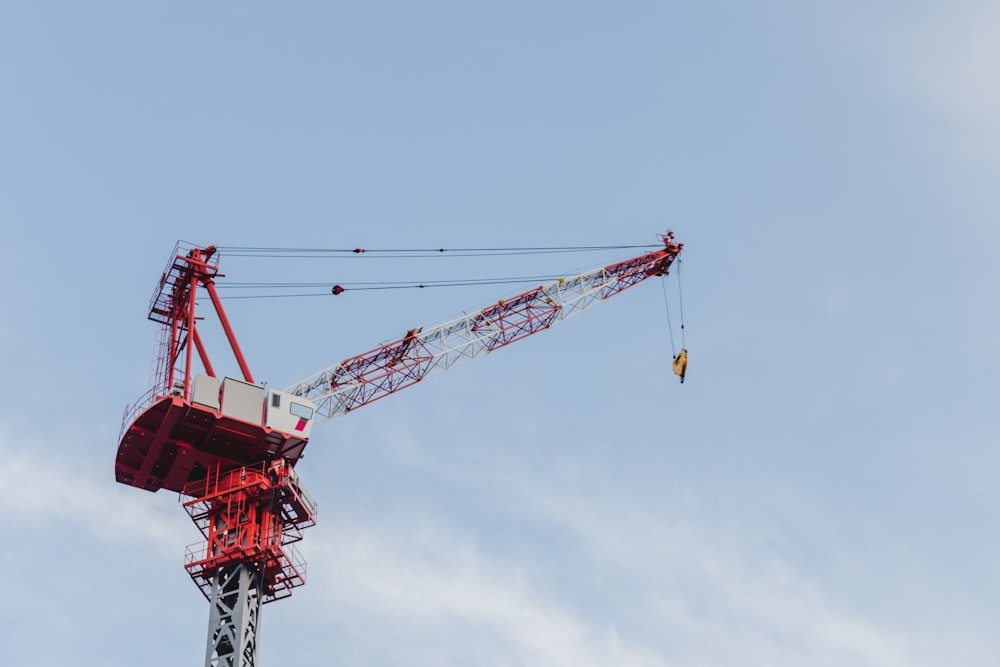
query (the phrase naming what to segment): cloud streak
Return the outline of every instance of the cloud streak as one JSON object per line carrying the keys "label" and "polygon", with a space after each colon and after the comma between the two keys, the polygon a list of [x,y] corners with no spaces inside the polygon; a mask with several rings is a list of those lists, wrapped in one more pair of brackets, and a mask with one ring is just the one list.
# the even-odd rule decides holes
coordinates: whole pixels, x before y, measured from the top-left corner
{"label": "cloud streak", "polygon": [[[364,524],[333,516],[333,537],[309,536],[310,565],[324,612],[359,638],[389,635],[398,638],[409,664],[459,664],[474,660],[481,664],[686,666],[731,664],[780,666],[829,665],[913,666],[922,664],[913,636],[838,595],[834,588],[773,548],[762,547],[759,534],[774,527],[719,522],[680,498],[662,497],[652,503],[637,490],[553,488],[552,479],[509,456],[491,453],[472,467],[419,454],[399,432],[390,438],[397,465],[421,470],[466,495],[483,500],[500,480],[519,480],[505,508],[511,520],[544,525],[540,532],[556,536],[550,555],[523,562],[487,542],[457,514],[444,508],[409,507],[402,517]],[[589,590],[565,590],[551,584],[572,566],[571,583]],[[445,655],[431,650],[432,646],[448,646]],[[680,508],[662,512],[649,509],[656,506]],[[560,559],[572,552],[573,564]]]}
{"label": "cloud streak", "polygon": [[892,86],[902,94],[938,115],[957,147],[965,156],[995,168],[1000,168],[1000,81],[995,73],[995,63],[1000,62],[1000,42],[996,37],[1000,28],[1000,8],[994,3],[974,1],[941,5],[929,5],[924,10],[893,14],[894,25],[884,25],[877,40],[879,55]]}
{"label": "cloud streak", "polygon": [[177,553],[185,544],[196,541],[197,531],[177,520],[184,512],[173,503],[162,503],[164,494],[151,494],[116,484],[110,474],[111,464],[107,465],[108,475],[98,475],[90,464],[80,470],[60,459],[41,455],[47,449],[39,443],[21,442],[17,444],[0,439],[0,457],[5,463],[0,469],[0,510],[6,521],[32,523],[65,521],[82,528],[105,543],[144,542],[155,548]]}
{"label": "cloud streak", "polygon": [[[487,665],[531,664],[561,666],[622,665],[628,667],[654,667],[668,664],[651,648],[622,640],[614,627],[593,627],[570,607],[539,592],[521,568],[480,550],[467,539],[439,526],[426,523],[412,530],[393,525],[380,530],[342,524],[336,527],[336,540],[321,540],[311,545],[310,552],[320,551],[320,557],[311,559],[311,566],[328,573],[320,584],[328,604],[342,609],[337,622],[356,626],[363,624],[380,627],[379,638],[392,637],[400,660],[406,658],[408,664],[468,664],[468,660]],[[449,646],[444,656],[429,649],[433,646]]]}

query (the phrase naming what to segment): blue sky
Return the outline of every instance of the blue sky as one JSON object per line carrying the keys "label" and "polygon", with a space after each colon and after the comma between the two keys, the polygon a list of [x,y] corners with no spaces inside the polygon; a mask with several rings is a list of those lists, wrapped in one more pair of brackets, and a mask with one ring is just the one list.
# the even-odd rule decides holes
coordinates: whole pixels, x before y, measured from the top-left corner
{"label": "blue sky", "polygon": [[[0,423],[0,562],[8,576],[0,604],[0,661],[4,664],[201,664],[208,606],[182,568],[184,547],[200,537],[174,497],[116,485],[112,470],[122,409],[146,390],[157,327],[145,319],[148,299],[176,239],[230,246],[363,247],[488,247],[651,243],[669,227],[685,244],[683,283],[690,370],[683,387],[672,376],[662,288],[646,283],[564,325],[316,429],[299,471],[320,503],[320,524],[305,535],[310,582],[289,600],[264,607],[261,664],[655,666],[992,665],[998,662],[997,424],[1000,125],[1000,10],[991,2],[938,3],[425,2],[181,3],[9,3],[0,10],[0,213],[4,233],[0,341],[7,353]],[[280,387],[407,331],[505,296],[497,287],[351,294],[332,299],[231,300],[227,308],[256,377]],[[221,260],[232,281],[352,281],[575,272],[623,256],[613,255],[422,262]]]}

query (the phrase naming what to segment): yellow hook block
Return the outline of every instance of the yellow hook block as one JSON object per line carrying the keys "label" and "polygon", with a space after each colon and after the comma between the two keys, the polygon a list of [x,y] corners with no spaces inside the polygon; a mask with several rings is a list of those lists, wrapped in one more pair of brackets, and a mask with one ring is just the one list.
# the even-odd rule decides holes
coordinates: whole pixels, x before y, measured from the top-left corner
{"label": "yellow hook block", "polygon": [[682,349],[673,359],[673,372],[679,377],[682,384],[684,381],[688,360],[688,353],[686,349]]}

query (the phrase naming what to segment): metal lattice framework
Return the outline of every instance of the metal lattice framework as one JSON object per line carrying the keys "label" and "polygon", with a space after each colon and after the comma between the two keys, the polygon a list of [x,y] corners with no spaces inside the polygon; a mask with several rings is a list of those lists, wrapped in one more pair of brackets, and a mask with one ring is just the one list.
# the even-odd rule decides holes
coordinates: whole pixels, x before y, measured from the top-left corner
{"label": "metal lattice framework", "polygon": [[195,306],[198,287],[203,287],[207,292],[245,379],[252,383],[252,376],[231,327],[214,284],[214,279],[221,276],[217,264],[211,260],[217,255],[216,247],[199,248],[179,241],[150,301],[148,319],[162,325],[161,347],[165,348],[158,354],[156,383],[154,389],[157,395],[165,394],[176,383],[183,383],[183,395],[188,399],[192,370],[192,354],[196,349],[208,375],[216,375],[196,326]]}
{"label": "metal lattice framework", "polygon": [[302,539],[301,531],[315,524],[316,504],[302,486],[295,471],[281,459],[269,465],[229,470],[197,484],[199,496],[183,504],[193,521],[206,538],[206,542],[188,548],[186,570],[211,603],[205,667],[253,667],[256,663],[261,605],[292,595],[292,589],[305,583],[305,563],[293,543]]}
{"label": "metal lattice framework", "polygon": [[257,663],[256,659],[259,634],[262,580],[260,571],[247,564],[235,564],[219,570],[213,577],[213,581],[205,665],[209,667],[254,667]]}
{"label": "metal lattice framework", "polygon": [[205,538],[205,542],[188,547],[185,566],[192,578],[209,600],[214,598],[218,573],[234,564],[251,564],[261,577],[259,598],[263,604],[292,595],[292,589],[305,583],[306,565],[294,544],[302,539],[302,530],[315,525],[317,506],[303,486],[294,470],[281,459],[270,464],[235,469],[198,483],[187,494],[198,496],[184,503],[184,508]]}
{"label": "metal lattice framework", "polygon": [[[197,290],[206,291],[247,384],[255,384],[213,284],[219,274],[215,247],[200,248],[178,243],[150,303],[149,318],[163,327],[153,388],[125,413],[116,464],[116,480],[151,492],[165,487],[189,498],[183,506],[206,540],[188,548],[185,568],[211,604],[205,667],[255,667],[257,659],[261,605],[289,596],[294,588],[305,584],[306,566],[294,544],[302,538],[301,531],[315,524],[316,505],[293,470],[308,440],[304,434],[281,431],[254,419],[227,413],[212,396],[195,402],[192,395],[194,354],[198,355],[207,376],[216,375],[197,329]],[[287,391],[315,403],[317,422],[341,415],[449,369],[555,325],[651,277],[666,275],[682,248],[668,232],[659,250],[531,289],[440,325],[409,330],[402,339],[350,358],[291,386]]]}
{"label": "metal lattice framework", "polygon": [[414,328],[400,339],[347,359],[289,387],[285,391],[307,398],[317,406],[318,422],[344,414],[465,362],[486,354],[565,320],[618,293],[651,277],[666,274],[683,246],[669,234],[663,237],[664,248],[644,255],[537,287],[482,309],[428,329]]}

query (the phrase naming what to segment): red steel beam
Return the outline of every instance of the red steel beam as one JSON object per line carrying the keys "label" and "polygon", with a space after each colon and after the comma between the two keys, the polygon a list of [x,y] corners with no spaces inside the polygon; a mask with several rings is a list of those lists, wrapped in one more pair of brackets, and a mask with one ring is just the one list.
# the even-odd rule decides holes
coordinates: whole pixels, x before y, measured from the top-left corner
{"label": "red steel beam", "polygon": [[204,281],[204,285],[208,292],[227,338],[246,382],[251,383],[255,383],[246,361],[227,317],[216,289],[212,280],[209,278]]}

